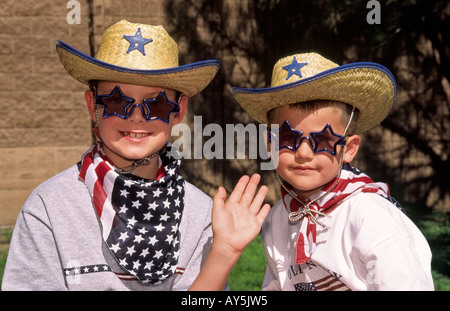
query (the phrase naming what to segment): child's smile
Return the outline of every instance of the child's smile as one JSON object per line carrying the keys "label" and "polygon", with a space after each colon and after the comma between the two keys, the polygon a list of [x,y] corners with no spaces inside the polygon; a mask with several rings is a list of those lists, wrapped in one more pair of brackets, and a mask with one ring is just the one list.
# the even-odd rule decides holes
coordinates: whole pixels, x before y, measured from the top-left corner
{"label": "child's smile", "polygon": [[151,133],[147,133],[131,132],[121,132],[123,135],[131,138],[135,138],[138,139],[146,137],[150,135],[151,135]]}
{"label": "child's smile", "polygon": [[[182,120],[183,113],[165,114],[169,116],[168,123],[159,119],[147,120],[141,107],[136,107],[125,117],[118,115],[110,115],[104,116],[104,106],[92,104],[91,108],[92,110],[91,115],[94,122],[99,122],[99,134],[104,144],[104,151],[117,167],[125,167],[129,165],[129,161],[122,159],[142,159],[157,152],[166,144],[170,137],[172,126]],[[134,99],[136,103],[142,103],[145,99],[154,98],[160,94],[163,89],[158,87],[153,87],[101,81],[98,86],[98,95],[106,95],[103,97],[113,97],[109,94],[119,87],[124,96]],[[175,91],[165,89],[165,94],[170,100],[175,101]],[[106,109],[110,108],[114,108],[114,106],[107,106]],[[94,107],[97,108],[97,116],[95,113]],[[121,114],[123,110],[118,110]],[[108,111],[111,113],[112,109]]]}

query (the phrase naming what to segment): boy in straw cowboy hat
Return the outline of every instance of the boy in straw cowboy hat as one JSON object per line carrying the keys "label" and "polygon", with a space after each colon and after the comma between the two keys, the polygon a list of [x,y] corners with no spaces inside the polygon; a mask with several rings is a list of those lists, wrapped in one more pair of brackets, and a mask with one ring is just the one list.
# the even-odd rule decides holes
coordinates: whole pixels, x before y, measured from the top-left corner
{"label": "boy in straw cowboy hat", "polygon": [[276,175],[281,185],[281,200],[273,206],[263,226],[262,234],[267,260],[267,268],[262,289],[272,290],[433,290],[433,283],[431,273],[431,253],[427,242],[419,230],[405,215],[398,203],[390,196],[387,184],[372,181],[368,176],[349,165],[357,153],[362,138],[358,135],[375,127],[385,118],[394,104],[396,93],[396,83],[390,71],[381,65],[373,63],[355,63],[339,66],[316,53],[304,53],[281,58],[274,66],[271,87],[258,89],[232,88],[232,93],[239,104],[256,120],[272,126],[269,135],[272,157],[278,156]]}
{"label": "boy in straw cowboy hat", "polygon": [[[187,98],[201,92],[215,76],[219,66],[215,59],[179,66],[177,45],[162,27],[120,21],[106,30],[96,58],[86,55],[62,42],[57,41],[56,50],[67,72],[79,82],[90,85],[90,89],[84,93],[90,115],[96,126],[94,131],[99,140],[82,157],[80,162],[40,185],[30,196],[19,215],[13,235],[2,286],[4,290],[147,290],[224,289],[229,273],[245,247],[259,232],[261,225],[269,210],[268,204],[260,209],[267,190],[264,186],[256,193],[259,176],[242,177],[227,202],[225,191],[221,186],[213,201],[205,194],[184,179],[179,172],[180,161],[175,149],[168,143],[172,126],[182,121],[187,105]],[[211,229],[211,207],[213,212]]]}

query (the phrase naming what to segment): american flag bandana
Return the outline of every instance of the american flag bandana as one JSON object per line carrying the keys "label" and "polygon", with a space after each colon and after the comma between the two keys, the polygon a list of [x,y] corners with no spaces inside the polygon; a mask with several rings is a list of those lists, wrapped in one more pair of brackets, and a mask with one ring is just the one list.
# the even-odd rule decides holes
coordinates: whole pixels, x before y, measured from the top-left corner
{"label": "american flag bandana", "polygon": [[[309,206],[309,210],[317,211],[325,214],[329,213],[336,208],[349,196],[361,192],[367,192],[376,193],[386,198],[399,208],[402,209],[400,205],[390,196],[388,184],[382,183],[376,183],[367,175],[345,163],[341,172],[338,183],[331,191],[329,190],[337,180],[333,180],[319,191],[309,198],[312,200],[320,198]],[[295,260],[297,264],[304,264],[310,259],[316,245],[316,229],[317,223],[312,217],[307,214],[301,225],[298,235],[295,248]],[[281,186],[281,191],[283,202],[288,212],[302,211],[303,207],[297,200],[291,196],[295,193],[290,185],[284,182],[284,185],[290,190],[289,193]],[[304,202],[305,206],[309,202]]]}
{"label": "american flag bandana", "polygon": [[179,242],[180,236],[179,227],[184,205],[184,180],[178,172],[180,160],[174,159],[172,146],[168,144],[160,151],[160,164],[157,180],[146,180],[133,175],[122,175],[116,172],[112,163],[105,154],[102,148],[102,143],[98,143],[90,148],[83,156],[79,176],[88,189],[101,224],[103,238],[113,256],[121,267],[140,282],[153,284],[164,281],[174,273],[177,267],[179,252]]}

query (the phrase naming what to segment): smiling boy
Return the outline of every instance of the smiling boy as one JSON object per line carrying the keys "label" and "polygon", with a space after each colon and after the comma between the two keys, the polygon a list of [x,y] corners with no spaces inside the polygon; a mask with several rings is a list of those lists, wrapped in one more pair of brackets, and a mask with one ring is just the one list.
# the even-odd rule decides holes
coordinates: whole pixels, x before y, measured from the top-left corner
{"label": "smiling boy", "polygon": [[399,204],[390,196],[387,184],[373,181],[366,175],[349,165],[357,154],[361,139],[360,134],[375,127],[387,116],[395,101],[396,87],[394,78],[388,69],[376,63],[355,63],[339,66],[316,53],[302,53],[282,58],[274,66],[271,87],[260,89],[232,88],[236,100],[253,118],[262,123],[278,126],[269,131],[269,138],[279,148],[270,151],[278,156],[276,175],[281,187],[281,200],[273,206],[269,215],[263,226],[262,236],[266,252],[267,266],[263,290],[433,290],[431,271],[431,253],[427,242],[416,226],[407,218]]}
{"label": "smiling boy", "polygon": [[210,60],[179,66],[177,45],[162,27],[120,21],[106,30],[96,58],[86,55],[62,42],[56,44],[57,53],[66,70],[73,78],[91,87],[85,93],[85,99],[90,116],[95,123],[94,133],[99,140],[81,156],[81,161],[37,187],[25,203],[18,217],[12,238],[2,285],[3,290],[223,290],[230,272],[245,247],[259,232],[261,225],[269,210],[268,204],[260,209],[268,187],[263,187],[256,193],[259,176],[243,176],[227,201],[225,189],[220,187],[213,200],[183,178],[179,172],[181,161],[168,141],[173,126],[181,122],[186,110],[188,98],[202,91],[214,77],[219,67],[217,60]]}
{"label": "smiling boy", "polygon": [[[85,99],[92,119],[96,125],[95,133],[103,142],[105,153],[114,164],[123,171],[128,171],[123,169],[131,165],[129,159],[143,159],[156,153],[166,145],[171,135],[172,126],[180,122],[184,116],[187,104],[187,97],[181,95],[176,99],[176,91],[159,87],[135,85],[104,81],[91,81],[90,86],[91,90],[85,91]],[[156,179],[158,161],[150,161],[145,167],[138,165],[133,169],[135,174],[148,179]],[[149,119],[154,118],[154,122],[149,122],[145,119],[148,113],[144,107],[132,104],[142,102],[146,99],[157,99],[151,106]],[[113,110],[114,106],[122,106],[123,111]],[[161,115],[155,115],[156,109],[158,107]],[[124,94],[133,94],[134,97],[129,97]],[[166,107],[160,109],[157,105]],[[128,121],[124,123],[124,117]]]}

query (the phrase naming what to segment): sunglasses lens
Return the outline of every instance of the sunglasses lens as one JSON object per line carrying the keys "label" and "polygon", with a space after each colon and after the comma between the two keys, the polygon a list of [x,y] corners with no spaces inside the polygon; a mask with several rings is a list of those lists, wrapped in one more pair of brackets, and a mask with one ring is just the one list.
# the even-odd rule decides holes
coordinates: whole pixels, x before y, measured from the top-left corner
{"label": "sunglasses lens", "polygon": [[326,150],[333,151],[334,149],[335,144],[339,141],[339,138],[334,136],[332,136],[327,133],[323,133],[323,134],[316,135],[315,137],[317,141],[317,151],[319,152],[323,150]]}
{"label": "sunglasses lens", "polygon": [[144,100],[144,106],[148,107],[150,113],[149,120],[159,119],[167,123],[169,122],[170,113],[175,113],[179,112],[179,105],[171,101],[166,98],[165,93],[161,92],[156,98]]}
{"label": "sunglasses lens", "polygon": [[125,118],[126,116],[126,110],[127,106],[133,102],[133,99],[124,96],[117,85],[110,94],[106,95],[102,95],[98,96],[96,104],[104,106],[104,114],[103,112],[104,117],[115,115]]}
{"label": "sunglasses lens", "polygon": [[288,133],[290,132],[284,131],[286,132],[280,133],[279,138],[279,145],[281,149],[281,147],[294,148],[295,146],[295,142],[298,136],[299,135],[293,132]]}
{"label": "sunglasses lens", "polygon": [[115,114],[123,116],[125,116],[125,109],[126,107],[129,103],[129,101],[120,97],[116,98],[111,98],[105,99],[103,100],[107,108],[108,115],[109,114]]}
{"label": "sunglasses lens", "polygon": [[345,141],[344,137],[340,135],[334,133],[329,123],[321,132],[311,133],[311,135],[316,145],[315,148],[316,152],[328,152],[332,154],[336,154],[336,145],[344,145]]}
{"label": "sunglasses lens", "polygon": [[302,132],[296,131],[292,129],[288,122],[283,123],[283,124],[280,128],[278,134],[279,143],[279,147],[280,149],[285,148],[287,148],[291,150],[295,150],[296,142],[298,138],[302,135]]}

